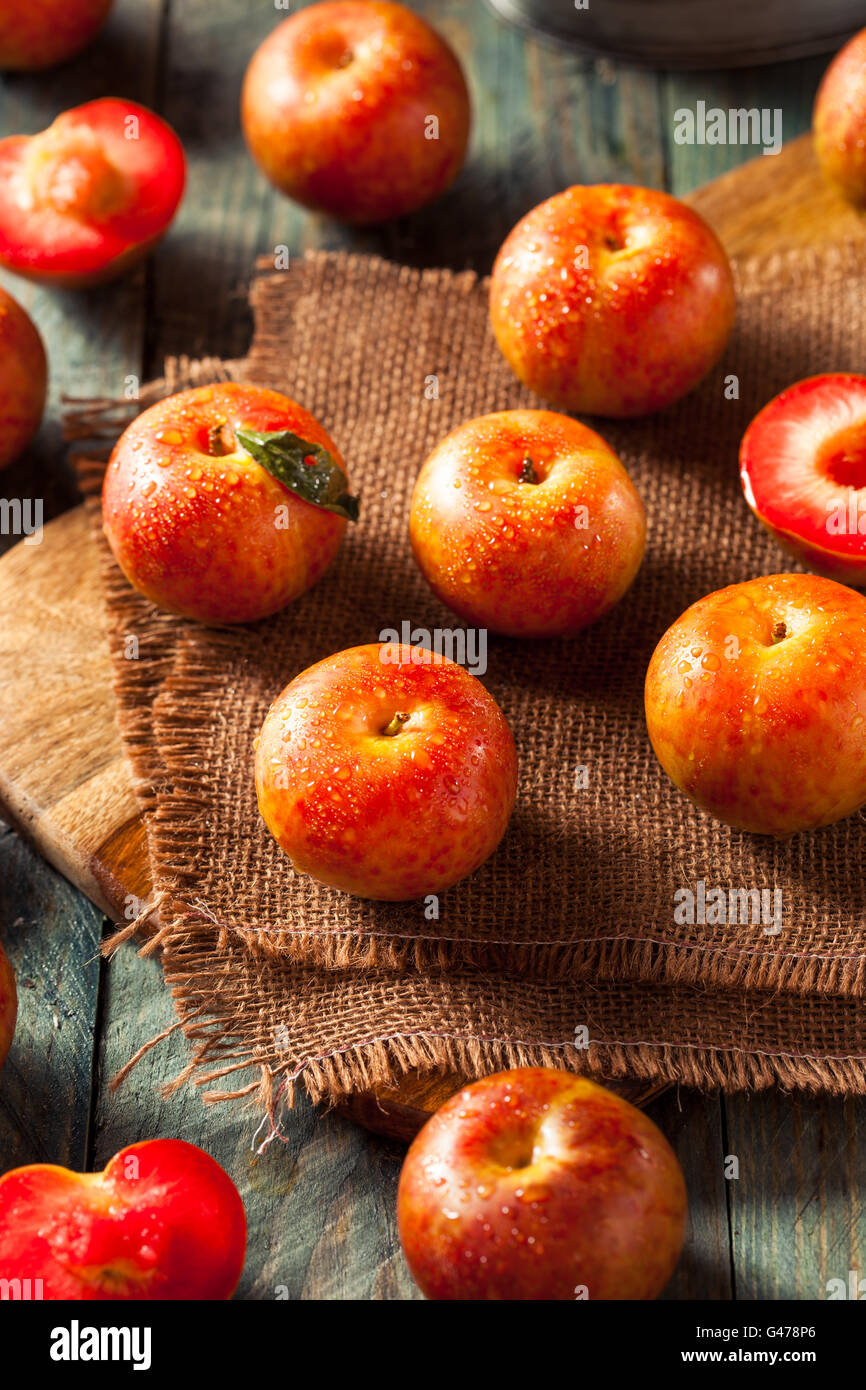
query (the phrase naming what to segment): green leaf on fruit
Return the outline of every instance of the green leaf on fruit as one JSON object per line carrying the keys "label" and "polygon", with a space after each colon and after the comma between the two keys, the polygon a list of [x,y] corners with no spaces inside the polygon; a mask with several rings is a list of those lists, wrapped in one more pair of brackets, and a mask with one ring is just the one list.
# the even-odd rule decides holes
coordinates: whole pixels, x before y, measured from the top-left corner
{"label": "green leaf on fruit", "polygon": [[289,431],[260,432],[248,429],[235,429],[235,439],[246,451],[273,476],[303,500],[356,522],[359,514],[359,499],[349,494],[347,476],[331,454],[322,446],[308,441]]}

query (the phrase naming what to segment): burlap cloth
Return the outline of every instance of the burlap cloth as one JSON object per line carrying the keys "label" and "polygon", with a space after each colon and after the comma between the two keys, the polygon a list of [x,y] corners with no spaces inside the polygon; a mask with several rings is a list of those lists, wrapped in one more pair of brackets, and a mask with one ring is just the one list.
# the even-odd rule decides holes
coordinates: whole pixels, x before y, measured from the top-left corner
{"label": "burlap cloth", "polygon": [[[499,852],[472,877],[441,896],[439,920],[427,920],[423,904],[378,905],[349,898],[296,875],[257,815],[252,766],[252,742],[273,697],[300,669],[341,648],[378,639],[383,629],[453,627],[457,621],[432,597],[414,563],[407,536],[414,476],[428,451],[455,423],[492,410],[538,403],[514,381],[486,326],[486,286],[469,273],[419,272],[367,258],[317,253],[281,272],[261,265],[252,292],[257,331],[244,363],[172,361],[134,406],[94,402],[70,415],[70,436],[94,441],[78,467],[102,554],[119,721],[147,826],[155,893],[145,911],[195,1054],[188,1072],[205,1084],[237,1072],[211,1099],[254,1092],[269,1101],[300,1078],[314,1098],[334,1097],[413,1069],[452,1066],[468,1074],[533,1060],[603,1073],[734,1087],[780,1084],[866,1092],[866,1045],[860,1000],[866,983],[862,816],[781,843],[732,831],[694,809],[659,770],[647,739],[641,695],[646,666],[659,635],[689,603],[722,584],[798,566],[784,557],[747,510],[737,477],[737,443],[756,410],[783,386],[815,371],[864,369],[866,306],[861,248],[738,266],[740,309],[732,345],[704,385],[670,412],[637,422],[595,422],[624,460],[648,508],[647,556],[633,589],[604,621],[571,640],[532,644],[489,636],[487,684],[512,724],[521,761],[517,809]],[[286,392],[320,417],[344,453],[363,508],[335,564],[315,589],[283,613],[250,628],[213,630],[158,613],[130,589],[112,561],[99,529],[100,449],[137,409],[169,390],[232,375]],[[677,925],[674,892],[709,888],[782,890],[781,931],[768,934],[765,923]],[[139,638],[139,660],[126,657],[130,635]]]}

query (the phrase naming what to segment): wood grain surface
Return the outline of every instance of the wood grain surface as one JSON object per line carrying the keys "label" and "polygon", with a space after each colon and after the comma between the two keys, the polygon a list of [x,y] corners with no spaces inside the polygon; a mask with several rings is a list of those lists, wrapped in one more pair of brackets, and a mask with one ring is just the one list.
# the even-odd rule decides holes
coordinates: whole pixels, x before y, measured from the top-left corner
{"label": "wood grain surface", "polygon": [[[60,514],[76,500],[59,439],[60,395],[118,395],[129,376],[158,376],[166,354],[243,356],[251,333],[245,286],[255,257],[283,243],[292,249],[348,246],[412,264],[489,270],[496,248],[515,221],[534,203],[572,182],[621,181],[664,187],[693,199],[737,255],[861,234],[861,223],[817,177],[808,141],[793,141],[779,157],[757,157],[747,146],[679,146],[672,137],[675,112],[695,105],[780,109],[787,141],[806,130],[823,59],[732,73],[669,74],[598,61],[526,38],[466,0],[419,0],[415,5],[446,33],[466,62],[476,111],[470,160],[454,191],[436,205],[388,227],[353,233],[293,207],[266,186],[245,152],[237,121],[237,98],[247,58],[282,16],[263,0],[117,0],[105,35],[79,59],[51,73],[2,79],[0,134],[39,130],[62,108],[105,94],[124,94],[158,108],[182,134],[189,157],[189,190],[177,223],[153,260],[127,280],[86,295],[58,294],[0,275],[0,280],[32,312],[50,352],[51,408],[35,448],[0,477],[0,492],[10,498],[42,497],[48,517]],[[0,832],[0,936],[17,972],[20,997],[19,1028],[0,1082],[0,1169],[32,1160],[95,1168],[132,1140],[167,1133],[197,1141],[223,1163],[242,1190],[250,1224],[249,1254],[239,1298],[408,1299],[419,1297],[402,1260],[394,1226],[394,1197],[403,1149],[334,1113],[320,1115],[302,1101],[285,1121],[286,1141],[258,1159],[250,1148],[258,1117],[233,1106],[204,1107],[196,1090],[160,1091],[187,1061],[185,1041],[176,1033],[146,1055],[121,1089],[110,1091],[108,1080],[138,1047],[173,1023],[173,1006],[156,961],[123,950],[108,963],[97,957],[104,917],[125,881],[142,894],[140,830],[114,735],[108,728],[84,776],[113,830],[97,830],[64,746],[87,741],[83,726],[111,707],[108,686],[69,668],[82,628],[93,630],[86,580],[73,579],[76,555],[94,558],[79,515],[72,514],[38,546],[0,563],[0,775],[3,800],[73,881],[85,882],[97,908],[13,831]],[[670,1091],[650,1106],[683,1164],[692,1205],[686,1249],[666,1298],[825,1298],[825,1280],[866,1268],[864,1104],[776,1095],[720,1098]],[[59,686],[68,689],[62,746],[57,734],[39,771],[21,757],[20,740],[38,739]],[[9,620],[9,595],[31,562],[46,597]],[[109,674],[98,637],[87,651],[87,668]],[[422,1107],[439,1099],[435,1082]],[[737,1158],[739,1180],[726,1176]]]}

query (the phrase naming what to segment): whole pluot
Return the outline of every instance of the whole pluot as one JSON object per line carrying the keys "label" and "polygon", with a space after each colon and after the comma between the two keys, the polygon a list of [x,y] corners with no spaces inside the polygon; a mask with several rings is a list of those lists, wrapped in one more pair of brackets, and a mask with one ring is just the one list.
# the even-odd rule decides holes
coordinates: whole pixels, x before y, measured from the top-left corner
{"label": "whole pluot", "polygon": [[479,680],[458,664],[429,649],[384,642],[347,649],[317,663],[291,680],[270,708],[256,746],[255,775],[259,807],[266,824],[296,870],[334,888],[365,898],[398,901],[439,893],[476,870],[496,848],[505,832],[516,795],[517,760],[513,737],[501,709]]}
{"label": "whole pluot", "polygon": [[851,814],[866,802],[866,597],[834,581],[812,575],[778,574],[727,586],[694,603],[665,633],[651,658],[645,684],[646,719],[653,748],[668,776],[697,806],[737,829],[780,836],[821,827]]}
{"label": "whole pluot", "polygon": [[485,1077],[460,1091],[430,1118],[411,1146],[399,1180],[397,1211],[401,1244],[413,1276],[428,1298],[439,1300],[648,1300],[658,1295],[671,1277],[683,1242],[687,1204],[682,1171],[668,1143],[650,1118],[609,1090],[571,1073],[547,1068],[521,1068]]}
{"label": "whole pluot", "polygon": [[322,425],[299,405],[274,390],[227,382],[191,389],[168,397],[147,409],[128,426],[114,448],[105,476],[102,499],[104,531],[117,561],[132,586],[159,607],[206,623],[242,623],[268,616],[300,596],[321,578],[337,554],[347,524],[344,516],[304,499],[272,473],[239,442],[245,430],[261,436],[285,432],[312,452],[323,449],[343,475],[345,470],[340,454]]}
{"label": "whole pluot", "polygon": [[273,185],[299,203],[351,223],[373,223],[412,212],[445,191],[462,165],[470,128],[470,99],[461,66],[449,46],[420,16],[401,5],[380,0],[324,0],[300,10],[281,23],[255,52],[245,77],[241,106],[242,124],[250,151]]}
{"label": "whole pluot", "polygon": [[836,56],[825,74],[817,94],[813,114],[813,125],[816,154],[825,174],[851,203],[858,207],[866,206],[866,28],[852,38]]}
{"label": "whole pluot", "polygon": [[572,634],[604,613],[622,597],[637,573],[643,554],[646,528],[644,507],[622,463],[599,435],[574,419],[552,412],[522,410],[494,413],[462,424],[440,443],[423,466],[414,489],[410,520],[411,543],[419,566],[438,597],[469,623],[516,637],[551,637]]}
{"label": "whole pluot", "polygon": [[625,418],[665,408],[690,391],[718,360],[730,336],[735,314],[735,293],[729,261],[717,237],[699,214],[666,193],[624,185],[574,186],[533,208],[514,228],[499,251],[493,270],[490,294],[491,322],[500,348],[518,377],[550,404],[579,413]]}

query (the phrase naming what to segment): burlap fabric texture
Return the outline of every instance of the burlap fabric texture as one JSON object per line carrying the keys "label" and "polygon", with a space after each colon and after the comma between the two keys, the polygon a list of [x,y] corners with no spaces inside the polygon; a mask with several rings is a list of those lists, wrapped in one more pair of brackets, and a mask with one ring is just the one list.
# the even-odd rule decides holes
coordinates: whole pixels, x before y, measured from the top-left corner
{"label": "burlap fabric texture", "polygon": [[[257,328],[244,363],[172,361],[138,404],[191,384],[233,375],[286,392],[323,419],[347,460],[363,512],[331,570],[315,589],[282,614],[247,628],[214,630],[158,613],[126,585],[100,536],[120,726],[147,824],[154,887],[151,920],[186,1030],[197,1044],[191,1071],[204,1083],[239,1072],[214,1098],[257,1090],[270,1099],[278,1082],[301,1078],[315,1098],[340,1095],[418,1068],[458,1066],[467,1074],[530,1059],[620,1075],[736,1087],[773,1083],[866,1091],[866,1038],[861,1020],[866,936],[862,817],[781,843],[732,831],[693,809],[660,772],[646,736],[641,691],[647,663],[660,634],[688,604],[716,587],[759,574],[795,569],[750,514],[737,483],[737,443],[756,410],[785,384],[821,370],[863,369],[866,316],[861,252],[847,247],[824,255],[740,265],[738,327],[724,359],[698,390],[671,411],[635,422],[593,422],[620,454],[648,508],[647,559],[631,591],[604,621],[569,641],[534,643],[489,637],[485,681],[512,724],[520,758],[518,804],[505,841],[480,872],[443,895],[433,921],[420,904],[376,904],[348,898],[295,875],[257,816],[251,746],[271,700],[296,673],[332,651],[378,638],[385,629],[453,628],[457,621],[433,598],[414,563],[408,540],[409,501],[416,472],[431,447],[461,420],[493,410],[540,404],[515,382],[489,335],[485,285],[469,273],[419,272],[368,258],[316,253],[285,272],[261,269],[251,291]],[[776,920],[678,922],[675,893],[763,889]],[[76,412],[70,433],[105,445],[124,424],[123,408]],[[90,449],[78,466],[98,535],[99,449]],[[123,658],[130,634],[139,637],[140,660]],[[586,1027],[591,1043],[574,1048],[575,1030]]]}

